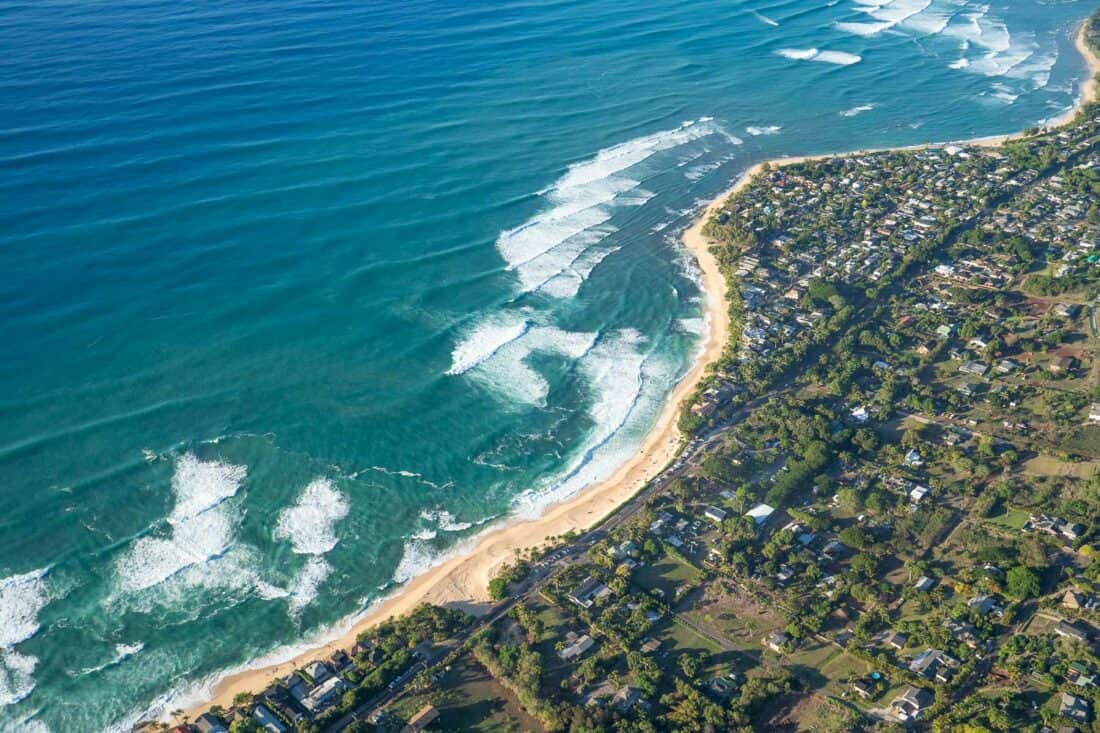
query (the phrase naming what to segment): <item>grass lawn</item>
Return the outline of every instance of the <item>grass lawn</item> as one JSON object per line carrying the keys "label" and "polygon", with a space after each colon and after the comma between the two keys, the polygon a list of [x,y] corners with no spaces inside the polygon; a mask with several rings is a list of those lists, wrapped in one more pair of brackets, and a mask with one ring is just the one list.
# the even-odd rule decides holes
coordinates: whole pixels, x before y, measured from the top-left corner
{"label": "grass lawn", "polygon": [[440,688],[403,698],[391,707],[392,713],[406,720],[427,704],[435,705],[441,714],[433,729],[461,732],[476,732],[543,731],[542,726],[522,709],[511,693],[501,686],[479,665],[469,657],[461,657],[441,681]]}
{"label": "grass lawn", "polygon": [[645,565],[635,570],[632,581],[645,590],[660,589],[665,595],[666,599],[671,600],[675,595],[677,589],[685,585],[697,582],[702,576],[702,571],[675,558],[667,555],[654,563]]}
{"label": "grass lawn", "polygon": [[1091,478],[1100,466],[1096,461],[1078,462],[1067,462],[1053,456],[1043,454],[1027,461],[1023,465],[1023,471],[1029,475],[1042,476],[1057,476],[1083,478]]}
{"label": "grass lawn", "polygon": [[1020,530],[1027,522],[1029,518],[1029,513],[1021,509],[1005,508],[999,515],[989,518],[989,522],[1011,530]]}

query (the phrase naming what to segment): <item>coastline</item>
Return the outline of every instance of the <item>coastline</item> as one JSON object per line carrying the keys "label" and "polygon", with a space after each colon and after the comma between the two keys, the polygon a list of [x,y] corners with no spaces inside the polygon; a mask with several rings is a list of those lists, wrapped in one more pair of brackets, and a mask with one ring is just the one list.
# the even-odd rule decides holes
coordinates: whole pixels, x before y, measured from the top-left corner
{"label": "coastline", "polygon": [[541,545],[554,537],[591,527],[611,514],[655,477],[677,456],[683,440],[677,425],[684,403],[725,349],[729,327],[729,315],[725,306],[727,285],[702,230],[706,221],[727,198],[752,179],[748,171],[735,185],[716,198],[681,237],[684,244],[697,261],[701,271],[707,324],[706,339],[693,365],[669,395],[659,416],[636,453],[607,479],[587,487],[566,500],[548,506],[538,518],[503,523],[475,538],[475,544],[408,582],[390,596],[374,604],[340,636],[284,661],[231,674],[217,681],[209,698],[185,712],[192,719],[216,705],[227,709],[239,692],[259,692],[276,677],[284,676],[314,660],[327,658],[335,651],[352,647],[359,633],[394,616],[406,614],[422,602],[456,605],[476,614],[479,605],[489,606],[488,583],[502,565],[513,560],[517,551]]}
{"label": "coastline", "polygon": [[[668,396],[657,420],[636,452],[608,478],[587,487],[565,500],[548,506],[537,519],[505,521],[472,539],[472,545],[459,546],[447,560],[413,579],[363,612],[345,632],[285,661],[240,671],[221,678],[199,704],[189,704],[186,714],[191,720],[216,705],[228,709],[239,692],[257,692],[268,686],[275,677],[284,676],[314,660],[328,658],[335,650],[350,648],[361,632],[394,616],[404,615],[423,602],[461,606],[473,612],[489,604],[488,581],[504,563],[511,561],[517,551],[544,544],[553,537],[591,527],[609,516],[675,459],[683,442],[677,424],[685,402],[724,350],[729,335],[729,314],[725,306],[727,285],[702,229],[713,213],[724,206],[730,197],[752,182],[765,165],[776,166],[891,150],[912,150],[944,146],[947,142],[773,159],[757,163],[742,173],[733,185],[715,197],[682,236],[682,242],[700,265],[708,326],[706,340],[693,365]],[[1090,75],[1081,82],[1077,104],[1058,117],[1042,124],[1047,128],[1061,127],[1071,122],[1085,105],[1096,101],[1100,60],[1085,40],[1086,18],[1075,32],[1075,47],[1087,63]],[[1022,132],[957,141],[961,144],[995,146],[1027,135]]]}

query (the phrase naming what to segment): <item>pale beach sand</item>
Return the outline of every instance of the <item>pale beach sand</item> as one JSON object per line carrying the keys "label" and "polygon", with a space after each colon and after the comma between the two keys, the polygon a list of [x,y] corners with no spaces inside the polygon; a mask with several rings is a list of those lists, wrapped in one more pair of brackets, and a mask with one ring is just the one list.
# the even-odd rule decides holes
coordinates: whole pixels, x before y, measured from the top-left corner
{"label": "pale beach sand", "polygon": [[229,706],[237,693],[262,691],[276,676],[283,676],[313,660],[328,657],[334,650],[351,648],[358,633],[388,618],[410,612],[418,603],[453,604],[466,607],[489,603],[487,584],[502,564],[513,560],[517,551],[542,545],[554,537],[593,526],[623,504],[674,459],[683,441],[677,425],[682,405],[724,350],[729,326],[725,281],[701,229],[710,215],[737,187],[717,198],[707,210],[683,236],[683,242],[699,263],[706,304],[707,330],[705,342],[693,366],[671,393],[659,418],[638,451],[608,479],[587,487],[566,501],[549,506],[537,519],[515,521],[487,531],[467,550],[411,580],[394,595],[376,604],[344,635],[281,664],[251,669],[222,679],[214,688],[213,697],[189,712],[192,718],[214,705]]}
{"label": "pale beach sand", "polygon": [[[745,172],[733,187],[718,195],[683,236],[683,242],[699,263],[705,295],[708,326],[706,340],[695,363],[669,396],[663,411],[637,453],[606,480],[589,486],[564,502],[549,506],[537,519],[515,521],[487,531],[470,547],[407,583],[392,596],[374,605],[343,635],[280,664],[261,667],[225,677],[214,686],[212,698],[188,711],[191,719],[215,705],[229,708],[236,693],[261,691],[276,677],[284,676],[315,659],[327,658],[337,649],[350,649],[359,633],[388,618],[410,612],[418,603],[453,604],[474,609],[480,604],[488,607],[487,583],[503,563],[512,561],[517,551],[541,545],[570,531],[588,529],[615,511],[674,459],[683,441],[677,423],[684,402],[725,349],[730,323],[725,305],[727,285],[709,248],[711,241],[701,233],[705,222],[736,192],[752,181],[766,163],[757,164]],[[1083,105],[1095,101],[1100,61],[1086,44],[1083,22],[1076,35],[1076,46],[1089,65],[1090,77],[1082,83],[1079,104],[1047,126],[1056,126],[1069,123]],[[875,151],[865,150],[826,155],[783,158],[768,162],[774,166]],[[996,145],[1023,133],[970,140],[967,144]],[[924,148],[930,144],[891,150]]]}

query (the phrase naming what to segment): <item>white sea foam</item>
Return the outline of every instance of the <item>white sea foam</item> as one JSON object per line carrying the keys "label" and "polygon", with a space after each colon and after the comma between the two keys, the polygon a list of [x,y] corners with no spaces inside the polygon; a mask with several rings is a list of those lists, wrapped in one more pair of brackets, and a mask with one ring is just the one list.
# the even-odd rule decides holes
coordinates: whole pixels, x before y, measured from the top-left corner
{"label": "white sea foam", "polygon": [[19,653],[13,649],[0,650],[0,708],[15,704],[30,694],[35,686],[34,672],[37,666],[38,659],[33,656]]}
{"label": "white sea foam", "polygon": [[472,527],[473,523],[467,522],[457,521],[451,513],[445,510],[440,509],[438,510],[425,510],[420,513],[421,518],[436,523],[440,530],[447,532],[456,532],[463,531]]}
{"label": "white sea foam", "polygon": [[838,51],[822,51],[812,59],[814,61],[846,66],[856,64],[862,61],[862,57],[858,55],[850,53]]}
{"label": "white sea foam", "polygon": [[83,669],[75,673],[70,673],[71,676],[81,676],[90,674],[94,674],[110,667],[114,666],[131,657],[141,652],[144,648],[144,643],[139,641],[133,644],[124,644],[120,643],[115,645],[115,652],[111,659],[98,665]]}
{"label": "white sea foam", "polygon": [[40,569],[0,580],[0,707],[11,705],[26,697],[34,689],[35,683],[33,675],[38,661],[36,657],[16,651],[16,646],[34,636],[40,628],[38,615],[50,600],[48,587],[45,577],[48,570]]}
{"label": "white sea foam", "polygon": [[701,335],[706,332],[707,322],[705,318],[701,317],[695,318],[683,318],[678,321],[678,325],[681,331],[692,334]]}
{"label": "white sea foam", "polygon": [[647,355],[640,349],[645,339],[636,331],[629,329],[607,335],[596,344],[580,363],[591,390],[592,400],[587,411],[594,425],[583,446],[564,474],[555,484],[540,491],[526,493],[517,498],[518,513],[525,516],[536,516],[547,502],[572,495],[585,486],[606,477],[624,457],[603,449],[625,424],[633,412],[643,388],[642,369]]}
{"label": "white sea foam", "polygon": [[817,48],[803,49],[795,49],[786,48],[776,51],[777,54],[786,58],[796,60],[811,60],[817,56],[819,52]]}
{"label": "white sea foam", "polygon": [[776,51],[778,55],[794,60],[802,60],[828,63],[836,65],[852,65],[861,62],[863,57],[848,52],[821,50],[816,48],[804,49],[783,48]]}
{"label": "white sea foam", "polygon": [[768,125],[764,126],[749,126],[745,128],[747,133],[754,136],[769,135],[778,134],[782,129],[782,127],[778,125]]}
{"label": "white sea foam", "polygon": [[878,34],[892,27],[893,23],[883,22],[838,22],[833,23],[835,28],[843,32],[864,37],[870,37]]}
{"label": "white sea foam", "polygon": [[187,568],[208,562],[226,552],[232,542],[237,516],[225,501],[236,494],[246,474],[245,467],[214,461],[201,461],[189,452],[177,459],[172,483],[175,505],[167,520],[169,536],[147,535],[136,540],[117,562],[116,567],[120,590],[127,592],[138,591],[158,585]]}
{"label": "white sea foam", "polygon": [[477,323],[473,328],[455,347],[452,353],[452,365],[446,373],[450,375],[461,374],[490,358],[503,347],[521,337],[526,333],[531,323],[527,319],[515,314],[503,314],[497,317]]}
{"label": "white sea foam", "polygon": [[288,594],[290,614],[296,616],[307,606],[315,600],[318,595],[320,587],[330,574],[332,569],[331,565],[321,556],[314,555],[310,557],[306,563],[297,573]]}
{"label": "white sea foam", "polygon": [[524,336],[509,343],[469,372],[470,376],[509,402],[536,405],[544,404],[549,390],[548,382],[527,362],[532,353],[555,353],[570,359],[577,359],[590,349],[596,337],[595,333],[571,332],[549,326],[531,327]]}
{"label": "white sea foam", "polygon": [[765,24],[774,27],[779,27],[780,24],[776,21],[756,11],[752,11],[752,14],[756,19]]}
{"label": "white sea foam", "polygon": [[[522,291],[529,292],[542,287],[567,271],[577,258],[592,248],[599,248],[616,229],[608,223],[616,210],[640,207],[653,198],[654,193],[641,187],[645,172],[640,166],[658,153],[676,148],[722,131],[707,118],[697,122],[687,121],[678,128],[648,135],[603,149],[592,158],[572,165],[554,184],[540,193],[547,198],[547,206],[518,227],[501,232],[495,245],[510,270],[516,273]],[[578,273],[574,272],[547,289],[547,294],[564,297],[577,293]],[[455,362],[459,366],[467,362]]]}
{"label": "white sea foam", "polygon": [[290,540],[294,554],[322,555],[332,550],[338,542],[334,529],[336,523],[348,514],[350,506],[346,496],[338,490],[329,479],[318,478],[308,484],[298,498],[294,506],[283,509],[279,516],[274,533],[276,539]]}
{"label": "white sea foam", "polygon": [[39,629],[38,614],[49,601],[48,587],[45,578],[47,569],[40,569],[0,580],[0,649],[9,649],[35,635]]}
{"label": "white sea foam", "polygon": [[866,104],[853,107],[849,109],[839,112],[840,116],[847,117],[853,117],[863,113],[874,109],[876,105],[870,104]]}

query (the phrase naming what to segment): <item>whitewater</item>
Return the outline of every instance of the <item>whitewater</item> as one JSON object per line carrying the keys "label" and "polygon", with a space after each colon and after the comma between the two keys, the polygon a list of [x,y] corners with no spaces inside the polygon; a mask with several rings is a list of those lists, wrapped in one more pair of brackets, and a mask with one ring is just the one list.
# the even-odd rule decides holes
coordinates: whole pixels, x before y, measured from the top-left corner
{"label": "whitewater", "polygon": [[106,5],[78,2],[10,7],[4,15],[10,52],[0,59],[1,267],[0,336],[8,346],[0,374],[0,731],[115,730],[207,697],[225,675],[284,660],[342,633],[403,585],[476,544],[487,530],[528,518],[610,476],[637,453],[708,334],[700,272],[680,240],[700,208],[755,162],[772,157],[983,136],[1023,129],[1071,105],[1084,69],[1068,38],[1086,5],[1019,0],[1005,6],[959,0],[846,1],[809,6],[706,0],[532,5],[524,3],[319,5],[275,0],[262,12],[242,6],[180,10],[168,2]]}

